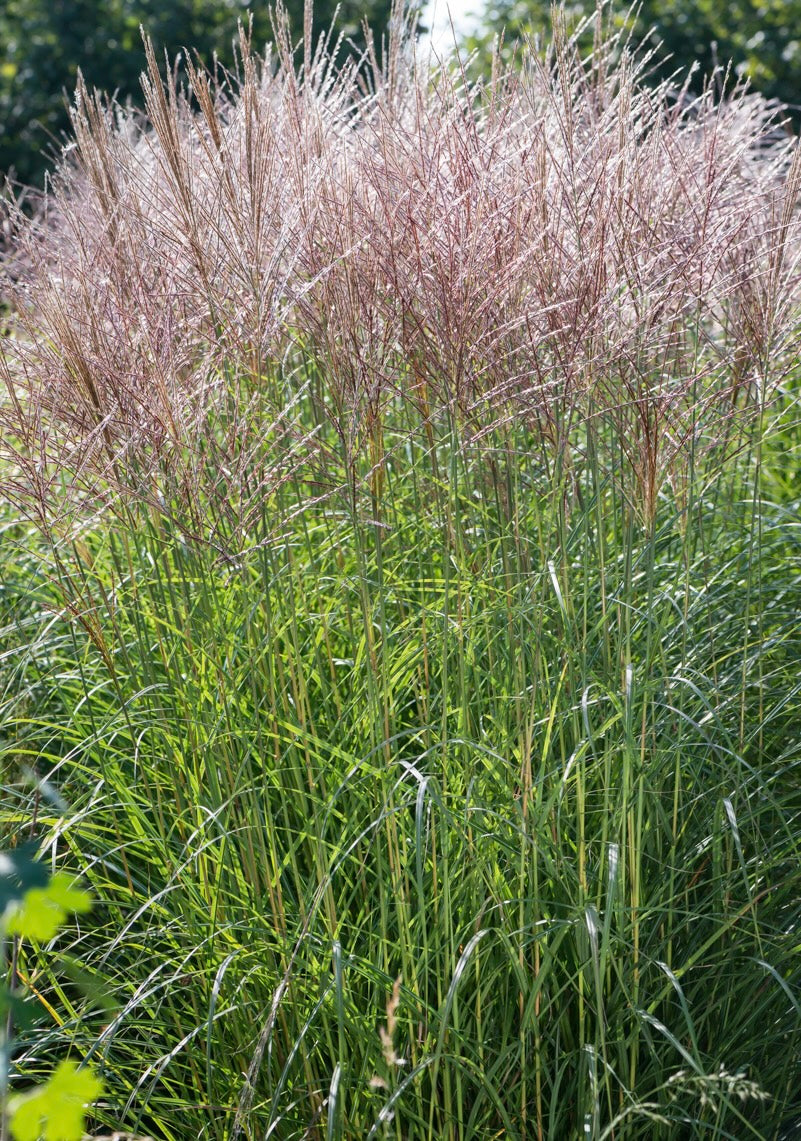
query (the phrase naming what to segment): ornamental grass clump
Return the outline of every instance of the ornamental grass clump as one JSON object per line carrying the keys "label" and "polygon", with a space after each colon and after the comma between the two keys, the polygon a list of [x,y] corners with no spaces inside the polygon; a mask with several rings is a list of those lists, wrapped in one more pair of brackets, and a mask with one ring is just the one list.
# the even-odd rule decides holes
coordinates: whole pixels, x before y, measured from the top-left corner
{"label": "ornamental grass clump", "polygon": [[11,310],[0,350],[3,516],[0,683],[0,830],[12,840],[28,827],[31,767],[74,807],[68,822],[39,805],[41,847],[55,865],[83,875],[98,905],[59,945],[116,1005],[97,1008],[35,943],[19,948],[19,972],[31,982],[28,1025],[17,1028],[13,1081],[22,1086],[72,1050],[103,1074],[97,1127],[168,1139],[523,1139],[780,1138],[797,1115],[801,1039],[799,773],[801,547],[798,540],[799,152],[774,106],[740,88],[724,100],[646,81],[648,64],[599,28],[593,57],[583,60],[557,13],[551,47],[481,81],[457,61],[432,65],[398,18],[386,46],[344,64],[334,41],[294,46],[279,11],[273,52],[261,60],[244,34],[236,76],[187,67],[185,86],[164,78],[148,46],[141,113],[121,108],[80,86],[73,107],[73,136],[35,217],[9,199],[2,289]]}

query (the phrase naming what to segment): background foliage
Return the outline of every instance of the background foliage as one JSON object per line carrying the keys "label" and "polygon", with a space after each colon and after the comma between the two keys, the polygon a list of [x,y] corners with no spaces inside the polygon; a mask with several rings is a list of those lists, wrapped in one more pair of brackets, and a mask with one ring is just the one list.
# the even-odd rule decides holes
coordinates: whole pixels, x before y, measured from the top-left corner
{"label": "background foliage", "polygon": [[[72,97],[80,68],[87,85],[141,105],[140,77],[144,64],[140,26],[144,26],[154,41],[160,59],[166,50],[171,59],[188,45],[208,66],[216,55],[223,65],[231,66],[238,21],[253,18],[254,43],[260,47],[272,36],[268,4],[234,0],[105,0],[8,0],[0,8],[0,173],[12,173],[22,183],[40,182],[54,147],[59,147],[68,128],[67,99]],[[363,20],[367,20],[378,41],[389,24],[391,0],[343,0],[316,0],[313,25],[315,39],[330,28],[338,6],[336,33],[353,40],[357,47],[364,47]],[[299,36],[303,26],[303,0],[289,0],[286,6],[294,33]]]}
{"label": "background foliage", "polygon": [[[756,0],[643,0],[634,13],[628,5],[618,2],[611,7],[610,22],[618,27],[629,26],[634,42],[658,49],[659,60],[653,74],[658,79],[696,67],[693,86],[698,90],[715,67],[734,64],[734,74],[748,78],[754,88],[770,98],[776,98],[797,110],[801,100],[801,4],[796,0],[781,0],[768,4]],[[551,4],[546,0],[489,0],[481,31],[473,38],[472,45],[486,48],[494,36],[502,31],[508,45],[523,35],[542,35],[550,30]],[[594,14],[595,0],[580,0],[566,6],[569,24]]]}

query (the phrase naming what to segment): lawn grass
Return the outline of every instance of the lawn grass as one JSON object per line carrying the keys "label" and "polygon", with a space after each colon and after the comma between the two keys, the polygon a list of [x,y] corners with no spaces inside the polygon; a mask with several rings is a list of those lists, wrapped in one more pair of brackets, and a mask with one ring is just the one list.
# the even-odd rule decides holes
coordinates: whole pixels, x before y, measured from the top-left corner
{"label": "lawn grass", "polygon": [[[77,111],[78,165],[65,165],[45,222],[18,219],[18,325],[4,352],[7,443],[2,568],[2,832],[15,840],[38,828],[46,855],[90,884],[96,908],[50,947],[20,949],[33,1023],[18,1032],[15,1082],[30,1080],[68,1052],[99,1067],[106,1083],[97,1123],[166,1141],[283,1139],[514,1139],[776,1138],[801,1109],[799,676],[801,649],[795,196],[801,171],[789,147],[769,140],[770,110],[750,96],[673,113],[668,93],[650,94],[623,63],[613,77],[575,59],[557,28],[557,54],[480,99],[457,73],[420,78],[398,48],[360,104],[348,73],[332,78],[323,58],[263,81],[246,51],[242,89],[227,102],[195,76],[196,119],[150,76],[147,135],[87,104]],[[282,218],[256,217],[267,186],[285,204]],[[530,135],[542,147],[533,174],[526,165]],[[100,990],[77,985],[74,963]]]}

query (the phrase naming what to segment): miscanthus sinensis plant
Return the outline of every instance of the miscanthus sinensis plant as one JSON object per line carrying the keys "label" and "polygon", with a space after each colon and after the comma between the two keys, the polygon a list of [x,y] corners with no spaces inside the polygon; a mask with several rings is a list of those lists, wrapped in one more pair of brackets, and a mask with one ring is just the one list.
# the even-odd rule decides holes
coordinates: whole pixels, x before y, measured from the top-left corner
{"label": "miscanthus sinensis plant", "polygon": [[475,81],[459,65],[430,66],[398,20],[384,54],[334,67],[335,44],[293,46],[279,13],[274,53],[260,61],[243,35],[238,75],[208,75],[187,65],[187,87],[163,81],[151,50],[139,114],[77,89],[72,141],[34,218],[7,201],[3,292],[11,310],[1,352],[4,490],[1,827],[13,836],[28,818],[22,766],[61,786],[75,812],[38,818],[53,864],[82,872],[97,902],[91,921],[61,940],[118,1005],[99,1014],[36,944],[19,949],[35,1017],[17,1034],[16,1081],[27,1081],[67,1048],[102,1072],[105,1094],[95,1113],[105,1126],[166,1139],[362,1139],[779,1138],[799,1109],[799,652],[798,432],[795,411],[799,338],[799,151],[771,106],[742,90],[725,100],[644,82],[645,63],[599,32],[594,56],[582,62],[558,15],[548,51],[523,50],[515,71]]}

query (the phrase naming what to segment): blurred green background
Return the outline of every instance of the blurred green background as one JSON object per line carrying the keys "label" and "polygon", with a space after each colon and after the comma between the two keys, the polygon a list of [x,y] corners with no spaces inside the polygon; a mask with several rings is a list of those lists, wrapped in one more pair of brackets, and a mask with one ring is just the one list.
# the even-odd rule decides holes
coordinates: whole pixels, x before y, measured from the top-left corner
{"label": "blurred green background", "polygon": [[[629,26],[635,43],[659,49],[653,75],[659,79],[696,67],[692,85],[697,91],[714,68],[732,64],[731,79],[748,78],[753,88],[790,106],[796,112],[801,101],[801,0],[643,0],[635,7],[615,0],[607,11],[608,20],[614,27]],[[482,27],[473,40],[478,46],[485,46],[489,35],[503,31],[509,47],[520,34],[537,35],[549,30],[551,5],[547,0],[488,0],[482,19]],[[565,4],[569,27],[596,10],[594,0]]]}

